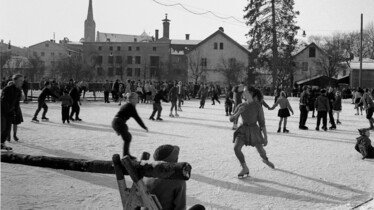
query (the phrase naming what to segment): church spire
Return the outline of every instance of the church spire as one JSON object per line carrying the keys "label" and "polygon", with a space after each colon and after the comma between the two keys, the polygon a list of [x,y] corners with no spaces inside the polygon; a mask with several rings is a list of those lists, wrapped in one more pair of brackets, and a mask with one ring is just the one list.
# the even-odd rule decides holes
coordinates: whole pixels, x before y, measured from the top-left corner
{"label": "church spire", "polygon": [[89,0],[89,5],[88,9],[87,18],[85,21],[84,38],[85,42],[94,42],[95,40],[95,22],[93,18],[92,0]]}

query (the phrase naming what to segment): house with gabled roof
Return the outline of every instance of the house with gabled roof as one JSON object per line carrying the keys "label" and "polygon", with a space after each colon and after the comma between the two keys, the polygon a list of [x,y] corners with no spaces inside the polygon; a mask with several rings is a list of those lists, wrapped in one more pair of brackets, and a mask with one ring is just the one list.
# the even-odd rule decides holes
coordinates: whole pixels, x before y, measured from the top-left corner
{"label": "house with gabled roof", "polygon": [[228,83],[227,79],[224,74],[223,69],[227,68],[227,66],[233,63],[241,63],[243,67],[242,70],[242,76],[245,76],[245,70],[248,65],[249,61],[249,51],[230,37],[225,33],[221,26],[218,30],[197,44],[192,50],[187,53],[188,65],[188,82],[195,82],[196,78],[193,74],[196,74],[196,70],[201,71],[201,75],[197,82],[213,82],[221,85],[225,85]]}

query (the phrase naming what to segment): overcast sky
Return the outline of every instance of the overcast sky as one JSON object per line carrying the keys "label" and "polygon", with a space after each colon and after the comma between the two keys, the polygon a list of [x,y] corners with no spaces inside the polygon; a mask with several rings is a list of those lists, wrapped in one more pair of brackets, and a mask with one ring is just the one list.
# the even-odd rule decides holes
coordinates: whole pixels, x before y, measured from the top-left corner
{"label": "overcast sky", "polygon": [[[96,24],[96,31],[111,33],[132,34],[139,35],[144,31],[153,36],[155,29],[159,29],[162,35],[162,20],[167,12],[170,21],[170,39],[184,39],[186,34],[190,34],[190,39],[201,40],[215,32],[220,26],[224,27],[225,33],[241,44],[246,44],[245,34],[249,31],[242,18],[244,14],[243,9],[247,4],[248,0],[156,0],[164,4],[180,3],[193,12],[213,11],[216,15],[225,17],[233,16],[244,22],[240,22],[232,19],[220,19],[210,14],[202,15],[191,14],[179,6],[163,6],[152,0],[93,0],[93,13]],[[12,45],[25,47],[47,40],[52,39],[55,32],[55,39],[60,40],[66,37],[73,41],[77,41],[84,36],[84,21],[87,16],[88,0],[0,0],[0,39],[7,43],[10,39]],[[364,13],[364,26],[374,21],[374,0],[295,0],[295,9],[301,12],[297,19],[299,26],[309,35],[320,34],[324,35],[331,34],[335,31],[347,32],[360,30],[360,14]]]}

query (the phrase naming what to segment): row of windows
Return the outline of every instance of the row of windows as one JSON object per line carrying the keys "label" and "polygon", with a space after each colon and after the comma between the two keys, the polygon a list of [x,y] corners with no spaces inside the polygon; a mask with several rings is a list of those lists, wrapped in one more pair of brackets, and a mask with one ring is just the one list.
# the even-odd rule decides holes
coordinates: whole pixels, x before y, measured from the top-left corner
{"label": "row of windows", "polygon": [[[133,49],[132,46],[128,46],[127,50],[130,51],[134,50]],[[140,51],[140,47],[138,46],[136,46],[135,49],[136,51]],[[109,50],[112,51],[114,50],[113,46],[109,46]],[[121,46],[117,46],[117,51],[121,51]],[[157,51],[157,47],[152,47],[153,52],[154,51]],[[98,49],[100,51],[102,51],[103,47],[101,46],[99,46]]]}
{"label": "row of windows", "polygon": [[[40,56],[45,56],[45,52],[40,52]],[[50,54],[51,56],[55,56],[55,52],[51,52]],[[38,53],[34,51],[33,54],[35,56],[39,55],[38,54]],[[63,54],[60,52],[57,54],[60,56]]]}
{"label": "row of windows", "polygon": [[[126,63],[129,64],[141,64],[141,56],[127,56]],[[108,62],[109,64],[113,64],[115,59],[115,63],[117,64],[121,64],[123,63],[122,56],[108,56]],[[103,61],[103,56],[98,56],[97,59],[97,64],[99,64],[101,65]]]}
{"label": "row of windows", "polygon": [[[125,73],[124,71],[123,73],[123,69],[122,67],[114,68],[109,67],[107,72],[107,76],[121,76],[125,75],[128,77],[140,77],[141,71],[141,69],[139,68],[127,68]],[[157,75],[158,73],[157,68],[150,68],[150,73],[149,71],[150,77],[158,76]],[[98,68],[97,69],[97,74],[98,76],[102,76],[105,74],[104,69],[105,68],[100,67]]]}
{"label": "row of windows", "polygon": [[[219,49],[222,50],[224,49],[224,46],[222,42],[220,42],[219,45]],[[214,49],[217,50],[218,48],[218,43],[216,42],[214,42]]]}

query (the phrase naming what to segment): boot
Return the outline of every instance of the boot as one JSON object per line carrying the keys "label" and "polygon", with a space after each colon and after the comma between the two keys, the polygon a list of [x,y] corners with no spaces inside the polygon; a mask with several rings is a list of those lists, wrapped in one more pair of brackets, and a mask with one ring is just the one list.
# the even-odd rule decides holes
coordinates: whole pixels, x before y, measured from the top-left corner
{"label": "boot", "polygon": [[341,124],[342,123],[338,120],[337,119],[337,124]]}
{"label": "boot", "polygon": [[284,126],[283,133],[289,133],[289,129],[288,131]]}
{"label": "boot", "polygon": [[281,132],[281,128],[279,127],[277,131],[277,133],[280,133]]}
{"label": "boot", "polygon": [[270,168],[274,169],[275,168],[274,164],[267,159],[264,159],[262,160],[263,162],[264,163],[270,167]]}
{"label": "boot", "polygon": [[238,178],[244,178],[245,174],[248,178],[249,174],[249,170],[245,162],[243,163],[241,163],[242,169],[238,175]]}

